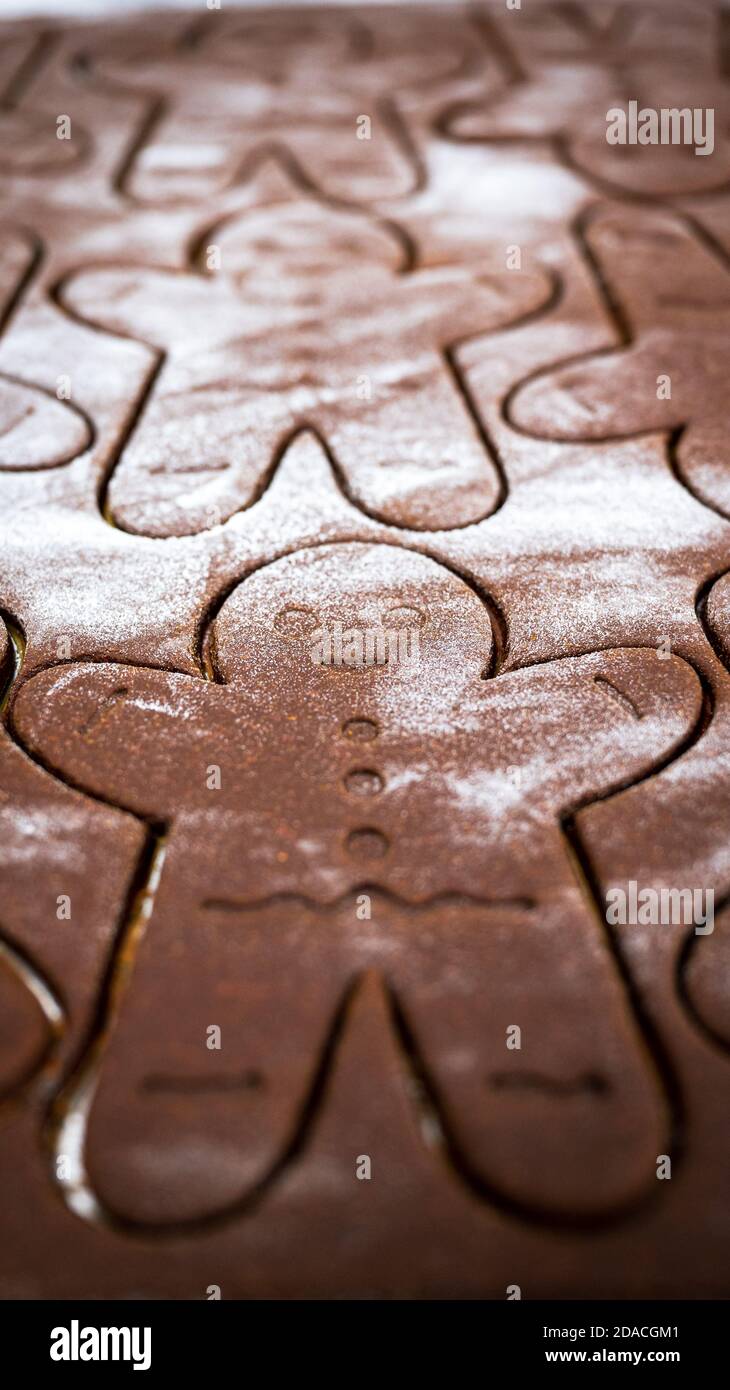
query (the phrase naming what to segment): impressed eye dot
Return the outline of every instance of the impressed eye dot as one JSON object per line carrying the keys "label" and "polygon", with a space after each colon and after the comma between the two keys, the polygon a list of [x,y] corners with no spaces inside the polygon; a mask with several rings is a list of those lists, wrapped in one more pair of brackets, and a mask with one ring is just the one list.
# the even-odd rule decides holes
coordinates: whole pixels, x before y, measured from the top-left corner
{"label": "impressed eye dot", "polygon": [[290,606],[279,611],[274,620],[274,628],[284,637],[295,639],[305,638],[317,628],[319,621],[318,616],[314,610],[306,606]]}

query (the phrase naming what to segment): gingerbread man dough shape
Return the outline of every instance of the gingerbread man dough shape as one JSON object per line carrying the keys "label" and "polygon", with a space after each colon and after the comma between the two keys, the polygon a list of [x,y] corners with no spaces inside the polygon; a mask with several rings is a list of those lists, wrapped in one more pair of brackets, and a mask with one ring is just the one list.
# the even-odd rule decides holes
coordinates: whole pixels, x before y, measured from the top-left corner
{"label": "gingerbread man dough shape", "polygon": [[[722,188],[730,176],[730,98],[717,70],[717,20],[710,10],[689,13],[629,5],[614,7],[603,20],[591,7],[546,4],[529,16],[504,16],[499,23],[508,52],[518,35],[509,81],[500,93],[458,102],[442,113],[440,124],[445,133],[459,141],[553,140],[559,156],[581,175],[615,191],[654,197],[691,195]],[[659,114],[663,110],[676,113],[664,140],[660,140]],[[629,103],[635,103],[637,131],[629,127]],[[707,128],[705,112],[712,111],[712,132]],[[656,112],[656,135],[651,126],[653,117],[639,112]],[[627,118],[625,128],[618,111]]]}
{"label": "gingerbread man dough shape", "polygon": [[[688,79],[686,72],[674,73],[648,66],[627,72],[622,66],[616,72],[598,63],[575,64],[567,62],[552,64],[532,82],[509,89],[507,94],[481,108],[464,105],[444,117],[444,130],[457,139],[488,142],[509,139],[551,139],[559,141],[569,164],[579,173],[613,192],[666,197],[688,196],[725,188],[730,177],[730,104],[726,86],[712,75],[699,70]],[[673,143],[631,143],[632,131],[629,121],[632,101],[635,105],[638,140],[639,112],[668,110],[687,111],[687,116],[677,115],[667,131],[678,136]],[[709,132],[704,115],[706,107],[713,110],[713,128]],[[643,116],[642,137],[651,133],[650,116]],[[698,125],[692,113],[702,112],[702,120]]]}
{"label": "gingerbread man dough shape", "polygon": [[359,214],[328,209],[311,200],[298,199],[275,208],[256,209],[209,233],[222,257],[222,270],[212,274],[138,268],[89,269],[73,276],[62,291],[63,303],[83,322],[150,343],[157,351],[158,366],[111,482],[109,501],[116,523],[129,530],[157,536],[190,534],[222,521],[257,498],[287,438],[306,423],[326,437],[352,499],[372,514],[397,526],[427,529],[460,527],[489,515],[501,497],[498,472],[468,406],[458,370],[448,349],[463,339],[505,326],[546,301],[551,291],[546,276],[494,268],[446,267],[398,274],[403,249],[385,224]]}
{"label": "gingerbread man dough shape", "polygon": [[[584,1217],[621,1208],[653,1188],[656,1156],[668,1144],[666,1104],[601,923],[591,913],[560,833],[560,815],[646,772],[677,749],[699,717],[701,686],[687,663],[642,649],[605,651],[486,678],[494,648],[488,609],[470,587],[431,559],[396,547],[353,543],[310,548],[262,568],[232,591],[212,625],[207,652],[217,681],[146,668],[88,663],[50,668],[26,681],[13,708],[14,729],[31,753],[87,791],[166,829],[166,861],[130,975],[132,932],[122,949],[115,1015],[105,1023],[106,1050],[95,1078],[85,1148],[89,1180],[103,1205],[125,1221],[163,1227],[233,1210],[276,1169],[296,1133],[343,992],[364,969],[380,970],[405,1013],[450,1137],[479,1189],[524,1211]],[[419,656],[368,665],[363,633],[418,632]],[[332,659],[338,631],[353,664],[322,664],[328,633]],[[522,1049],[507,1048],[507,1029],[521,1028]],[[373,901],[371,921],[357,913],[363,893]],[[205,1045],[210,1027],[220,1028],[220,1051]]]}
{"label": "gingerbread man dough shape", "polygon": [[535,436],[559,440],[611,440],[651,431],[682,431],[676,445],[676,465],[681,478],[698,499],[730,517],[730,462],[726,368],[730,328],[730,276],[722,263],[676,218],[663,212],[630,214],[610,208],[591,217],[585,232],[586,244],[611,292],[614,316],[626,341],[618,348],[596,352],[541,372],[519,388],[508,404],[508,413],[515,426]]}
{"label": "gingerbread man dough shape", "polygon": [[463,72],[482,73],[487,59],[466,15],[432,13],[428,17],[382,11],[367,24],[355,13],[219,16],[201,27],[196,44],[151,36],[149,22],[125,38],[105,36],[86,53],[98,80],[140,89],[164,97],[164,106],[151,118],[123,180],[124,191],[140,202],[153,205],[210,198],[229,185],[243,181],[263,150],[275,151],[278,158],[295,169],[301,182],[334,199],[359,203],[408,195],[415,182],[413,115],[406,134],[393,106],[403,96],[423,125],[432,109],[458,93]]}

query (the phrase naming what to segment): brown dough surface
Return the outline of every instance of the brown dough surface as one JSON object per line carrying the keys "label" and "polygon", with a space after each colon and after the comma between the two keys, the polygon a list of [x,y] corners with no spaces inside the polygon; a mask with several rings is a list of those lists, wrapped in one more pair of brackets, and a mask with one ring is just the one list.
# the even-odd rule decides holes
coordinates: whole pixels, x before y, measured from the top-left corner
{"label": "brown dough surface", "polygon": [[[726,385],[730,294],[728,86],[714,5],[532,3],[512,12],[496,0],[474,11],[416,7],[117,16],[104,23],[18,22],[0,25],[0,697],[0,1297],[205,1298],[212,1283],[228,1298],[503,1298],[515,1283],[527,1297],[727,1297],[730,1247],[730,466]],[[606,144],[606,108],[634,97],[649,105],[716,105],[715,152]],[[714,892],[714,927],[609,920],[609,893],[632,887]]]}

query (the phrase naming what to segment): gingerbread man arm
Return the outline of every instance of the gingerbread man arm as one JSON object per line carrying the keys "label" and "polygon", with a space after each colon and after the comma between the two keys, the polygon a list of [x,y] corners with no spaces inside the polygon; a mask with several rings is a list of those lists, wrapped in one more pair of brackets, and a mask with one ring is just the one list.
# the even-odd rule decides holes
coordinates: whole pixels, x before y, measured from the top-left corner
{"label": "gingerbread man arm", "polygon": [[202,346],[222,342],[230,332],[235,331],[236,320],[229,286],[198,275],[170,269],[135,266],[97,266],[75,273],[63,282],[60,293],[61,302],[79,321],[110,333],[132,338],[175,356],[181,344],[191,344],[191,325],[196,328],[192,340],[198,352]]}
{"label": "gingerbread man arm", "polygon": [[[724,410],[724,393],[714,378],[722,368],[723,356],[719,334],[727,331],[730,284],[722,267],[677,219],[663,212],[631,216],[612,210],[592,218],[585,232],[586,246],[596,260],[604,283],[610,287],[612,314],[625,344],[615,349],[600,351],[538,374],[517,391],[508,410],[514,425],[532,435],[563,440],[607,440],[653,430],[666,430]],[[702,348],[710,335],[709,351]]]}
{"label": "gingerbread man arm", "polygon": [[484,262],[477,261],[470,267],[454,266],[436,269],[426,268],[414,272],[401,281],[402,330],[407,337],[412,332],[417,342],[422,343],[426,332],[436,346],[442,348],[456,346],[465,339],[502,331],[546,307],[553,293],[553,281],[543,268],[510,270],[506,263],[485,252]]}
{"label": "gingerbread man arm", "polygon": [[179,811],[181,767],[192,804],[205,801],[207,769],[220,763],[221,738],[225,738],[212,708],[227,707],[224,721],[227,727],[234,718],[225,689],[192,676],[149,668],[109,664],[87,663],[52,667],[34,676],[21,687],[12,710],[13,728],[31,755],[81,790],[144,817],[166,819]]}
{"label": "gingerbread man arm", "polygon": [[691,731],[701,713],[702,687],[692,667],[676,655],[663,660],[654,649],[629,648],[604,651],[521,669],[483,685],[483,699],[489,709],[489,718],[501,732],[497,744],[503,764],[521,766],[523,785],[531,787],[550,820],[647,773],[674,752]]}
{"label": "gingerbread man arm", "polygon": [[486,100],[461,103],[445,113],[443,126],[450,136],[458,140],[497,140],[505,138],[548,138],[570,123],[576,112],[584,115],[591,97],[595,98],[596,87],[606,87],[605,77],[600,69],[589,65],[578,71],[572,65],[569,80],[565,71],[569,66],[568,62],[563,66],[556,64],[550,66],[532,81],[510,86]]}
{"label": "gingerbread man arm", "polygon": [[17,471],[40,469],[59,466],[80,455],[90,444],[91,431],[85,418],[78,409],[56,399],[50,392],[0,372],[0,470]]}

